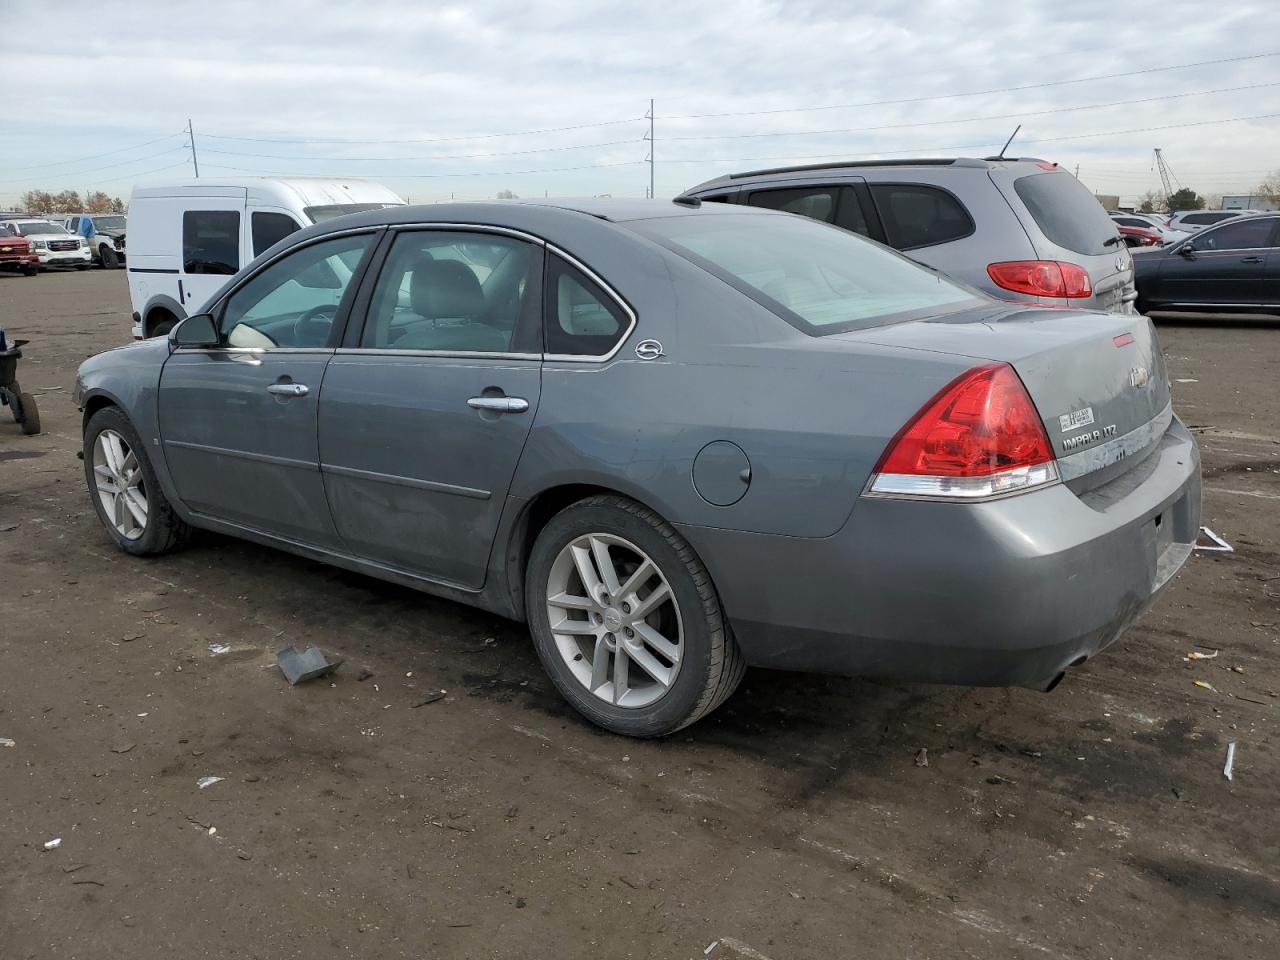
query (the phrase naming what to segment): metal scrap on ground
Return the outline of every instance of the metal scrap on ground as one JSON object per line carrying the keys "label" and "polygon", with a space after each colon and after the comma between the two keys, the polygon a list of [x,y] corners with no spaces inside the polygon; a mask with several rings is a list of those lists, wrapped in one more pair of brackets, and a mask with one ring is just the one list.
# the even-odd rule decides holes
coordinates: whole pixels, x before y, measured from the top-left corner
{"label": "metal scrap on ground", "polygon": [[1216,533],[1206,526],[1201,526],[1200,531],[1212,541],[1213,545],[1202,545],[1197,541],[1193,545],[1193,550],[1205,552],[1234,552],[1233,547],[1220,537]]}
{"label": "metal scrap on ground", "polygon": [[278,652],[277,661],[288,682],[293,685],[327,675],[337,669],[345,659],[340,657],[330,662],[317,646],[311,646],[300,652],[290,645],[283,648]]}

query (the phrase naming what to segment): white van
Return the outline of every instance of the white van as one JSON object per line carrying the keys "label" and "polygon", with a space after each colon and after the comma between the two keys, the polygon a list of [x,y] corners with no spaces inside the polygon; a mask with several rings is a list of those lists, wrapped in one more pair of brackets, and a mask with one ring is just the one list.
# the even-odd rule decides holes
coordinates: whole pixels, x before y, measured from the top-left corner
{"label": "white van", "polygon": [[302,227],[352,213],[406,202],[383,185],[361,181],[312,178],[271,179],[270,178],[202,178],[164,186],[135,188],[129,204],[128,273],[135,339],[164,335],[180,320],[199,312],[207,300],[237,271],[278,241]]}

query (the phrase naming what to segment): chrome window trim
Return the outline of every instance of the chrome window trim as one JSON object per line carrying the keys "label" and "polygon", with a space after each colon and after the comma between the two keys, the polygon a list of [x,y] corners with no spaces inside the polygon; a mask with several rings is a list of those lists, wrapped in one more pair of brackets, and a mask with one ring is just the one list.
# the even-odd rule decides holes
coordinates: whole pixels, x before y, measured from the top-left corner
{"label": "chrome window trim", "polygon": [[492,225],[445,222],[424,221],[415,223],[398,223],[384,225],[388,229],[393,231],[416,230],[456,230],[468,232],[482,232],[500,234],[509,236],[527,241],[543,247],[549,246],[544,239],[517,229]]}
{"label": "chrome window trim", "polygon": [[326,355],[335,353],[335,349],[326,347],[281,347],[275,348],[253,347],[205,347],[189,345],[175,345],[174,352],[190,353],[259,356],[278,354],[303,354]]}
{"label": "chrome window trim", "polygon": [[[638,324],[638,316],[622,296],[596,273],[579,260],[560,248],[548,242],[545,246],[547,250],[561,257],[584,274],[605,292],[624,312],[630,319],[630,323],[614,345],[607,353],[600,355],[557,354],[543,353],[543,359],[549,361],[603,364],[612,359],[622,348],[634,332]],[[544,310],[544,324],[546,319]]]}
{"label": "chrome window trim", "polygon": [[446,358],[464,359],[469,358],[515,360],[542,360],[544,355],[537,353],[469,351],[453,350],[437,350],[345,347],[335,350],[337,355],[344,356],[397,357]]}

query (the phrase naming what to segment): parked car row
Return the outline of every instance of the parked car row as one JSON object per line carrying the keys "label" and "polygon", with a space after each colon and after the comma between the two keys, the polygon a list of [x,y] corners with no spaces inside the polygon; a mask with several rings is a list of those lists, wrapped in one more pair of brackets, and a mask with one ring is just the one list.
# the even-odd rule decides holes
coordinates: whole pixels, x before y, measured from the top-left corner
{"label": "parked car row", "polygon": [[[62,225],[43,218],[24,217],[0,220],[0,246],[9,246],[11,255],[17,255],[20,240],[27,244],[27,258],[19,269],[31,276],[40,269],[59,266],[87,269],[92,263],[92,254],[87,241],[71,234]],[[30,269],[32,255],[35,259],[34,270]]]}

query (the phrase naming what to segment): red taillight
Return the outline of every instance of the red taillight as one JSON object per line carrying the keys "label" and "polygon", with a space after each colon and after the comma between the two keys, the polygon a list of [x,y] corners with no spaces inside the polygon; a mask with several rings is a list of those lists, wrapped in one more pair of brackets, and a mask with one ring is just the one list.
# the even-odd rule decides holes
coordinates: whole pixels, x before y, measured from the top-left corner
{"label": "red taillight", "polygon": [[882,455],[868,493],[891,496],[974,499],[1009,493],[1059,479],[1050,441],[1026,389],[1010,365],[998,363],[972,369],[948,385],[911,419]]}
{"label": "red taillight", "polygon": [[1088,273],[1079,265],[1067,262],[1031,260],[993,263],[987,267],[987,273],[998,286],[1015,292],[1044,297],[1079,298],[1092,296],[1092,289]]}

